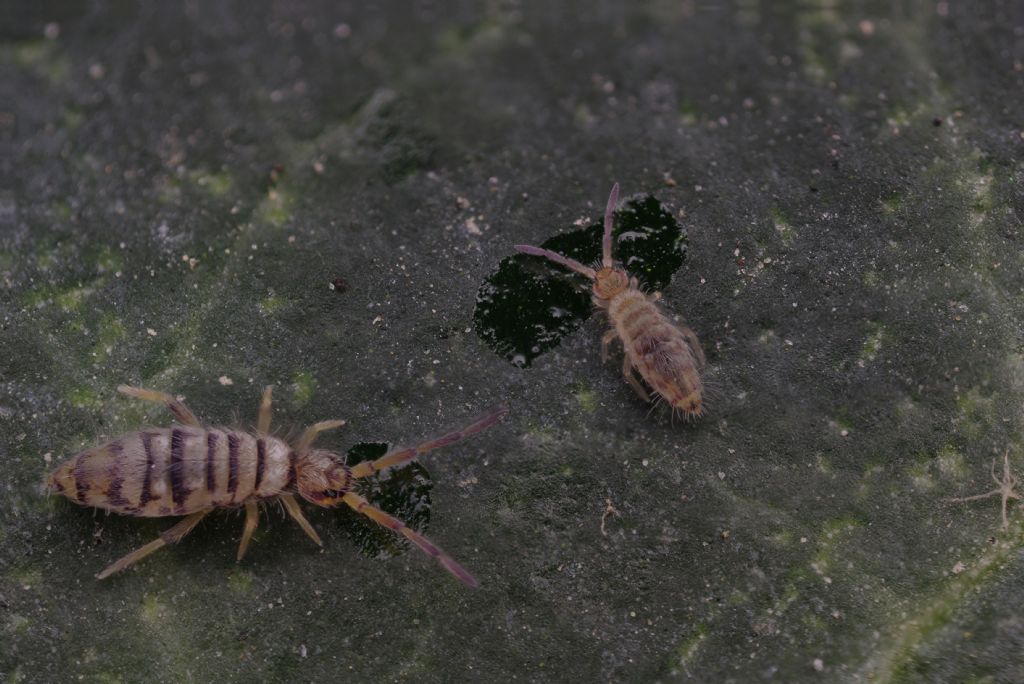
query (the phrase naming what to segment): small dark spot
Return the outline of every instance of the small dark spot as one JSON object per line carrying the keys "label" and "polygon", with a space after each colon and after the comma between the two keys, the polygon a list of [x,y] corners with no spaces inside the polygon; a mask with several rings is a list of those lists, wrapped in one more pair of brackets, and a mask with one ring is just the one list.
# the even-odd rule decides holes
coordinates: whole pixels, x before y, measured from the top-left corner
{"label": "small dark spot", "polygon": [[942,124],[942,119],[938,117],[934,117],[932,121],[932,125],[935,127],[940,127]]}
{"label": "small dark spot", "polygon": [[810,192],[815,193],[819,190],[818,189],[816,186],[809,186],[809,188],[808,188]]}
{"label": "small dark spot", "polygon": [[339,294],[346,292],[348,288],[348,284],[346,280],[340,277],[336,277],[331,281],[330,286],[332,290]]}

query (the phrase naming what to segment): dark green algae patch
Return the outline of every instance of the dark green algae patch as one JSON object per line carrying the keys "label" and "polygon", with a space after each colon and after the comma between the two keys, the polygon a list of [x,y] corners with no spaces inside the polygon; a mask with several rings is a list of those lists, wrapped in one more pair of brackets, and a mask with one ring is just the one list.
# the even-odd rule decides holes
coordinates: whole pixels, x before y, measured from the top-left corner
{"label": "dark green algae patch", "polygon": [[[542,257],[516,253],[502,260],[497,270],[487,278],[478,293],[474,319],[477,334],[496,352],[518,367],[528,367],[535,358],[558,345],[563,337],[577,329],[593,312],[590,284],[586,278]],[[629,199],[615,215],[613,255],[647,290],[660,290],[666,288],[685,259],[686,235],[680,222],[652,195]],[[540,246],[586,264],[600,263],[603,223],[597,222],[583,228],[560,234],[543,242]]]}

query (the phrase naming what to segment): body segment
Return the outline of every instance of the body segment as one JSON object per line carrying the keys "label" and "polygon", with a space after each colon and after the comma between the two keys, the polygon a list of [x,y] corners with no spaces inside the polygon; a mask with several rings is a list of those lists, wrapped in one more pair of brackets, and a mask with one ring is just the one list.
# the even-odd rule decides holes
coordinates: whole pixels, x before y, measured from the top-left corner
{"label": "body segment", "polygon": [[526,245],[515,245],[516,250],[524,253],[544,257],[593,280],[593,303],[606,312],[613,327],[602,339],[602,360],[608,360],[607,345],[616,338],[622,342],[624,350],[623,376],[643,401],[650,401],[650,396],[633,374],[637,371],[650,388],[673,408],[693,417],[703,414],[703,385],[700,374],[706,360],[696,335],[688,328],[676,325],[663,314],[656,303],[661,294],[648,295],[641,290],[638,280],[614,262],[612,252],[613,217],[618,198],[618,184],[614,184],[605,212],[601,265],[592,268],[552,251]]}
{"label": "body segment", "polygon": [[58,468],[49,478],[53,488],[76,502],[122,514],[149,517],[184,515],[211,508],[237,506],[250,499],[274,498],[285,491],[294,480],[295,454],[287,444],[275,437],[255,435],[227,428],[200,428],[182,426],[171,428],[152,428],[127,434],[98,447],[84,451]]}
{"label": "body segment", "polygon": [[622,341],[628,365],[623,370],[629,380],[632,369],[636,369],[647,384],[671,406],[691,415],[699,414],[702,409],[702,385],[700,370],[704,363],[703,353],[695,336],[688,328],[680,328],[667,319],[652,299],[634,286],[623,291],[608,301],[607,310],[614,327],[612,332]]}
{"label": "body segment", "polygon": [[125,434],[100,446],[83,451],[54,470],[47,479],[48,489],[77,503],[122,514],[145,517],[186,516],[157,539],[116,561],[96,576],[102,579],[122,570],[164,545],[182,540],[209,511],[218,508],[245,508],[246,518],[237,558],[241,560],[258,523],[259,502],[277,500],[313,541],[322,545],[320,537],[303,515],[295,494],[319,506],[331,507],[345,504],[411,540],[417,547],[437,559],[453,576],[474,587],[477,580],[437,546],[357,494],[358,479],[408,462],[425,452],[457,442],[496,423],[508,410],[501,405],[467,427],[414,447],[390,452],[379,459],[350,468],[339,454],[311,447],[319,433],[342,426],[344,421],[326,421],[310,426],[293,446],[270,435],[271,388],[265,389],[255,432],[202,426],[189,410],[170,395],[121,385],[118,390],[132,397],[165,403],[182,424],[167,428],[152,427]]}

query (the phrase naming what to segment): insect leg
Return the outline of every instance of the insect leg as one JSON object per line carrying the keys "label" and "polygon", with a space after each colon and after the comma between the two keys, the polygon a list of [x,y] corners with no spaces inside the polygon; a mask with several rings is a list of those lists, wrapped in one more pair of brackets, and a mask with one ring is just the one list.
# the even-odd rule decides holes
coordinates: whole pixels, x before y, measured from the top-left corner
{"label": "insect leg", "polygon": [[507,406],[499,405],[473,424],[454,432],[449,433],[438,438],[414,447],[391,452],[373,461],[365,461],[352,467],[351,472],[351,478],[358,478],[365,477],[379,471],[405,463],[428,451],[452,444],[479,432],[491,426],[503,417],[508,411]]}
{"label": "insect leg", "polygon": [[272,386],[267,386],[264,390],[258,412],[257,427],[257,431],[261,434],[268,434],[270,428],[272,413]]}
{"label": "insect leg", "polygon": [[256,501],[250,500],[245,503],[246,516],[244,526],[243,533],[237,553],[236,561],[241,561],[246,553],[248,547],[253,533],[257,526],[259,513]]}
{"label": "insect leg", "polygon": [[310,448],[319,433],[325,431],[335,429],[345,425],[345,420],[331,420],[319,422],[307,428],[296,445],[295,450],[301,454]]}
{"label": "insect leg", "polygon": [[636,378],[633,371],[633,365],[628,353],[624,359],[622,372],[626,380],[643,401],[650,402],[650,398],[648,394],[641,384]]}
{"label": "insect leg", "polygon": [[479,586],[479,582],[467,571],[437,546],[405,525],[402,521],[374,507],[362,496],[349,492],[344,495],[344,501],[356,511],[365,515],[381,525],[401,534],[410,540],[423,551],[438,560],[447,570],[461,581],[474,588]]}
{"label": "insect leg", "polygon": [[614,328],[605,333],[601,340],[601,359],[602,363],[608,362],[609,354],[609,344],[616,339],[618,335],[617,331]]}
{"label": "insect leg", "polygon": [[308,536],[316,543],[320,546],[323,546],[321,539],[313,527],[305,517],[299,505],[292,494],[284,494],[279,497],[286,510]]}
{"label": "insect leg", "polygon": [[175,544],[188,534],[210,510],[205,510],[193,513],[180,520],[177,524],[165,531],[155,540],[121,558],[96,575],[96,578],[101,580],[123,570],[148,555],[168,544]]}
{"label": "insect leg", "polygon": [[117,390],[124,395],[145,401],[164,403],[180,422],[185,425],[197,427],[201,424],[196,417],[186,406],[171,395],[166,393],[124,385],[118,385]]}

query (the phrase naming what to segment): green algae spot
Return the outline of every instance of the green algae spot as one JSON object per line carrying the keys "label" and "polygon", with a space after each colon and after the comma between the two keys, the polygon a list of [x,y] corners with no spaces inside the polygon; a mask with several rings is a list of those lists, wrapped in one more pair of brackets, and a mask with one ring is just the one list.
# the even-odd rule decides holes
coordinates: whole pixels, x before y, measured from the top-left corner
{"label": "green algae spot", "polygon": [[113,314],[105,314],[97,327],[95,335],[96,343],[92,349],[92,356],[97,362],[106,360],[112,352],[115,345],[126,336],[126,329],[123,323]]}
{"label": "green algae spot", "polygon": [[996,412],[995,401],[992,397],[983,396],[977,387],[971,387],[967,392],[962,392],[956,396],[956,403],[959,414],[958,426],[962,429],[964,435],[970,438],[976,438],[981,435],[983,427]]}
{"label": "green algae spot", "polygon": [[85,118],[83,113],[80,109],[73,107],[66,107],[63,111],[61,116],[64,128],[70,133],[73,133],[79,129]]}
{"label": "green algae spot", "polygon": [[703,623],[698,623],[694,628],[692,634],[675,648],[675,658],[672,664],[673,668],[683,668],[692,663],[709,634],[709,627]]}
{"label": "green algae spot", "polygon": [[831,568],[841,545],[845,543],[850,535],[855,531],[864,526],[864,522],[852,516],[847,515],[825,521],[818,538],[818,549],[810,561],[810,568],[819,575],[825,575]]}
{"label": "green algae spot", "polygon": [[871,362],[875,361],[887,338],[887,331],[885,326],[879,323],[873,322],[869,325],[872,329],[862,345],[859,356],[859,360],[863,362]]}
{"label": "green algae spot", "polygon": [[54,293],[53,300],[64,312],[75,312],[81,310],[84,298],[92,292],[92,288],[78,286]]}
{"label": "green algae spot", "polygon": [[935,487],[936,483],[931,473],[931,462],[917,462],[908,466],[906,470],[906,474],[910,480],[913,487],[916,491],[923,493],[930,491]]}
{"label": "green algae spot", "polygon": [[878,643],[886,645],[875,651],[862,667],[858,679],[863,679],[868,674],[873,681],[903,681],[914,678],[908,676],[920,661],[919,648],[929,637],[948,625],[956,614],[957,609],[970,603],[994,573],[1000,570],[1011,555],[1016,555],[1024,542],[1024,526],[1018,524],[1013,526],[1003,541],[987,548],[980,556],[970,560],[962,572],[950,575],[944,585],[932,592],[931,597],[916,613],[904,616],[904,620],[893,625]]}
{"label": "green algae spot", "polygon": [[279,296],[273,295],[262,300],[260,303],[261,308],[266,312],[270,314],[276,313],[286,306],[289,300]]}
{"label": "green algae spot", "polygon": [[119,252],[109,246],[104,246],[99,249],[94,258],[98,272],[103,273],[120,271],[123,267],[123,258]]}
{"label": "green algae spot", "polygon": [[46,40],[36,40],[22,43],[12,50],[5,48],[0,54],[7,58],[13,55],[13,60],[16,65],[28,69],[36,75],[47,80],[53,85],[65,81],[69,68],[68,60],[59,52],[56,43]]}
{"label": "green algae spot", "polygon": [[862,276],[862,281],[865,286],[871,288],[876,288],[880,283],[880,276],[878,272],[874,270],[865,270]]}
{"label": "green algae spot", "polygon": [[848,432],[853,430],[853,423],[848,409],[844,407],[840,407],[836,412],[832,420],[833,423],[837,432],[847,431]]}
{"label": "green algae spot", "polygon": [[228,576],[228,585],[231,590],[239,594],[245,594],[251,591],[253,584],[253,579],[252,574],[239,568],[234,568]]}
{"label": "green algae spot", "polygon": [[275,227],[281,227],[291,218],[291,208],[294,203],[294,198],[279,187],[270,190],[264,200],[259,204],[254,213],[254,222],[265,224]]}
{"label": "green algae spot", "polygon": [[54,201],[51,206],[54,216],[61,221],[67,221],[71,218],[72,210],[71,206],[66,199],[61,198]]}
{"label": "green algae spot", "polygon": [[84,387],[70,388],[65,395],[67,401],[77,408],[95,410],[102,407],[102,402],[97,393],[90,389]]}
{"label": "green algae spot", "polygon": [[316,388],[316,382],[311,373],[307,371],[300,371],[295,376],[293,382],[294,393],[293,396],[293,404],[296,408],[300,408],[306,405],[311,400]]}
{"label": "green algae spot", "polygon": [[784,246],[790,247],[797,237],[797,233],[781,210],[777,207],[771,207],[770,214],[774,228],[778,234]]}
{"label": "green algae spot", "polygon": [[577,390],[575,394],[577,400],[582,409],[588,413],[593,413],[598,408],[599,400],[595,392],[591,390],[586,382],[580,382],[577,386]]}
{"label": "green algae spot", "polygon": [[153,595],[147,594],[143,599],[140,609],[142,620],[150,625],[155,625],[160,624],[161,620],[167,613],[167,607],[159,601],[157,597]]}
{"label": "green algae spot", "polygon": [[214,173],[193,172],[190,176],[196,185],[203,189],[213,197],[217,198],[225,196],[230,190],[233,184],[232,175],[225,171]]}
{"label": "green algae spot", "polygon": [[502,21],[494,18],[488,18],[478,23],[471,25],[457,25],[449,27],[437,33],[435,41],[437,47],[442,54],[457,56],[464,55],[478,49],[497,45],[505,37],[506,27]]}
{"label": "green algae spot", "polygon": [[963,454],[952,446],[947,444],[936,453],[935,457],[940,473],[944,476],[958,480],[962,480],[967,476],[968,472]]}
{"label": "green algae spot", "polygon": [[831,474],[833,470],[829,459],[819,452],[816,456],[816,469],[823,474]]}
{"label": "green algae spot", "polygon": [[78,313],[82,310],[85,298],[93,292],[93,287],[78,285],[63,289],[51,286],[41,285],[27,292],[24,300],[27,307],[38,308],[52,303],[66,313]]}
{"label": "green algae spot", "polygon": [[5,624],[5,633],[13,635],[23,633],[25,632],[30,624],[30,620],[26,617],[16,613],[12,613],[8,618]]}
{"label": "green algae spot", "polygon": [[899,195],[894,194],[881,199],[881,204],[883,213],[890,216],[895,215],[901,208],[903,204],[903,198]]}
{"label": "green algae spot", "polygon": [[700,116],[700,112],[695,103],[685,100],[681,100],[677,108],[677,111],[679,115],[680,123],[685,126],[696,126],[699,122]]}

